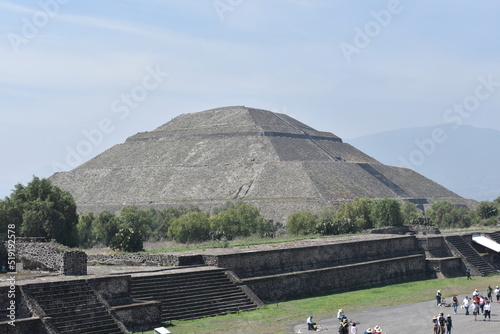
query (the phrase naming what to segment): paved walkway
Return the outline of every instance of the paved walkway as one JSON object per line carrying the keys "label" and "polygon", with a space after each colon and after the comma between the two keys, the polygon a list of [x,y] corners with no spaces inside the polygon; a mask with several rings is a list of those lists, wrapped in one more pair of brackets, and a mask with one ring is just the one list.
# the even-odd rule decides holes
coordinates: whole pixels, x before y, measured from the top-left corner
{"label": "paved walkway", "polygon": [[[401,334],[426,333],[433,334],[433,329],[432,320],[433,316],[442,311],[446,317],[449,313],[452,316],[453,324],[452,334],[487,334],[498,333],[500,330],[500,303],[494,302],[492,304],[491,321],[483,321],[483,316],[478,314],[477,321],[474,321],[473,315],[465,316],[465,310],[458,308],[458,314],[454,316],[452,307],[437,307],[435,300],[413,304],[406,304],[394,306],[371,308],[355,311],[344,310],[347,316],[350,320],[358,323],[358,334],[363,334],[367,328],[372,328],[377,325],[381,327],[383,334]],[[327,318],[325,319],[314,319],[317,324],[321,327],[322,332],[331,333],[338,333],[339,323],[336,318]],[[303,324],[293,326],[293,333],[314,333],[307,331],[306,318]],[[458,298],[460,306],[465,295],[461,295]]]}

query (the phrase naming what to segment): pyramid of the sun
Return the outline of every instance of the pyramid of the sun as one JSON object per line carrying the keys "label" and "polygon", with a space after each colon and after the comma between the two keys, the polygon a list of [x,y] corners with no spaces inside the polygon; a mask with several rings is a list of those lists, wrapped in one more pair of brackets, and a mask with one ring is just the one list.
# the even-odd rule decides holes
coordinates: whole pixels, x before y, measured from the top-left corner
{"label": "pyramid of the sun", "polygon": [[123,206],[131,205],[160,208],[184,205],[195,205],[206,211],[222,205],[229,201],[242,201],[250,203],[260,208],[262,214],[277,221],[285,222],[288,214],[303,210],[316,210],[329,206],[337,206],[358,197],[367,197],[378,199],[387,197],[408,200],[421,205],[441,200],[448,200],[457,204],[466,204],[466,200],[436,183],[409,169],[384,165],[328,132],[320,132],[284,114],[239,106],[221,108],[181,115],[152,131],[137,134],[69,172],[56,173],[50,178],[53,183],[68,191],[74,196],[79,212],[111,210],[116,212]]}

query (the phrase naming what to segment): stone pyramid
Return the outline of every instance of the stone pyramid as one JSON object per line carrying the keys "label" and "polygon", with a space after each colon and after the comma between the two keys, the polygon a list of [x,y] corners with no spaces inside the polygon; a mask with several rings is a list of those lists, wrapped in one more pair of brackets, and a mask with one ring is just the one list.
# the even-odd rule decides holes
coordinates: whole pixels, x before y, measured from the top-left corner
{"label": "stone pyramid", "polygon": [[160,208],[185,205],[195,205],[207,211],[231,201],[241,201],[250,203],[260,208],[262,214],[276,221],[285,222],[288,214],[303,210],[317,210],[330,206],[338,206],[357,197],[369,197],[374,199],[389,198],[411,201],[422,207],[440,199],[466,205],[467,201],[456,194],[410,169],[388,166],[381,163],[346,143],[332,133],[318,131],[284,114],[240,106],[234,106],[181,115],[152,131],[137,134],[69,172],[57,173],[50,177],[51,181],[74,196],[79,212],[111,210],[118,211],[122,206],[133,205],[144,208],[151,207]]}

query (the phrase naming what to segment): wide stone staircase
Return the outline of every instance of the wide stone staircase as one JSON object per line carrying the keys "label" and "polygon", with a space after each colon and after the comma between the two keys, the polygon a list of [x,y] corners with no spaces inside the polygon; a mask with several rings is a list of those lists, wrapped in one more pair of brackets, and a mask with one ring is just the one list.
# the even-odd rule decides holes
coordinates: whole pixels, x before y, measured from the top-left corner
{"label": "wide stone staircase", "polygon": [[500,244],[500,232],[496,231],[496,232],[487,233],[487,236],[491,239],[495,241]]}
{"label": "wide stone staircase", "polygon": [[227,276],[224,269],[194,271],[148,276],[131,277],[131,297],[135,300],[157,300],[161,302],[162,310],[162,321],[184,320],[231,313],[255,309],[259,306],[236,284]]}
{"label": "wide stone staircase", "polygon": [[48,284],[31,284],[24,287],[24,289],[35,301],[45,314],[45,319],[56,329],[58,333],[65,334],[75,333],[82,334],[122,334],[124,333],[117,324],[91,288],[84,280],[72,280],[70,281],[55,282]]}
{"label": "wide stone staircase", "polygon": [[460,236],[458,235],[452,235],[450,236],[445,236],[446,241],[450,246],[457,251],[462,259],[467,265],[472,267],[483,276],[491,274],[496,273],[496,271],[493,266],[484,260],[479,253]]}

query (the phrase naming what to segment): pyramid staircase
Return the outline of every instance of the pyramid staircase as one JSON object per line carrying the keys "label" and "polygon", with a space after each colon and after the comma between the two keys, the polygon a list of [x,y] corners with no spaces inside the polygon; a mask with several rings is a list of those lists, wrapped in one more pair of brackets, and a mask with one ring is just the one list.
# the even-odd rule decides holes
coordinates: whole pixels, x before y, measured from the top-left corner
{"label": "pyramid staircase", "polygon": [[492,274],[497,272],[492,265],[485,261],[477,251],[470,245],[460,236],[456,235],[446,236],[445,237],[447,244],[452,246],[451,248],[456,250],[466,265],[476,270],[482,276]]}
{"label": "pyramid staircase", "polygon": [[496,231],[497,232],[487,233],[487,235],[488,237],[493,240],[500,244],[500,232]]}
{"label": "pyramid staircase", "polygon": [[48,321],[57,332],[61,334],[122,334],[124,333],[117,324],[91,288],[84,280],[70,280],[72,281],[55,282],[48,284],[31,284],[24,287],[24,290],[33,298],[49,320]]}
{"label": "pyramid staircase", "polygon": [[200,271],[165,274],[161,275],[131,277],[131,297],[135,300],[157,300],[161,302],[162,312],[162,321],[183,320],[200,318],[208,316],[220,315],[255,309],[259,306],[236,284],[228,277],[223,269],[213,269]]}

